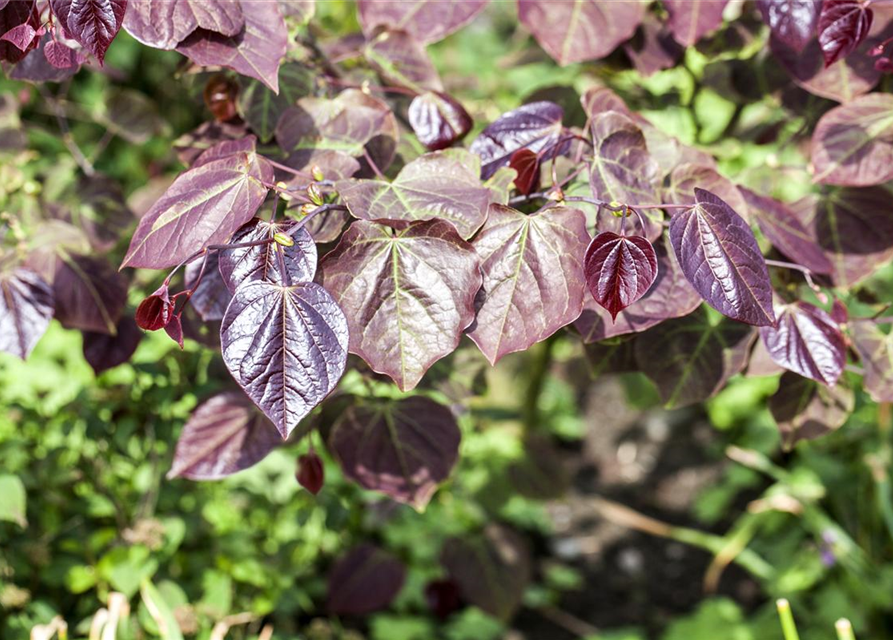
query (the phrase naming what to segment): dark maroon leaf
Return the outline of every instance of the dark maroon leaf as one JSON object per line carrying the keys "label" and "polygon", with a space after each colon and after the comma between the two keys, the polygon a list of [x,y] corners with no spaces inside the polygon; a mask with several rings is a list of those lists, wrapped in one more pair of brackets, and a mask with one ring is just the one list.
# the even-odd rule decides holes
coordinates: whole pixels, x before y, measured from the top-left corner
{"label": "dark maroon leaf", "polygon": [[108,48],[122,26],[127,5],[127,0],[50,0],[50,5],[59,23],[71,37],[94,55],[102,63]]}
{"label": "dark maroon leaf", "polygon": [[866,38],[870,30],[873,18],[873,12],[864,0],[824,0],[818,19],[818,39],[826,67],[845,57],[855,50]]}
{"label": "dark maroon leaf", "polygon": [[[295,243],[289,247],[282,246],[277,242],[256,246],[222,251],[219,260],[219,270],[224,283],[230,292],[234,292],[243,282],[257,280],[285,286],[312,281],[316,272],[317,258],[316,246],[310,234],[304,229],[299,229],[292,238]],[[275,234],[282,233],[294,223],[271,223],[255,217],[236,232],[231,240],[232,244],[246,243],[272,239]],[[281,271],[284,265],[285,274]]]}
{"label": "dark maroon leaf", "polygon": [[541,0],[518,0],[518,13],[521,23],[533,33],[539,43],[552,58],[562,65],[605,57],[620,44],[632,37],[643,18],[647,3],[636,0],[617,2],[610,0],[571,0],[567,1]]}
{"label": "dark maroon leaf", "polygon": [[[190,302],[204,322],[211,322],[222,320],[232,296],[221,275],[219,265],[220,252],[210,252],[207,257],[201,281],[190,298]],[[186,266],[185,277],[185,284],[187,289],[192,290],[203,268],[203,260],[196,260]]]}
{"label": "dark maroon leaf", "polygon": [[55,317],[65,327],[114,335],[126,303],[128,282],[123,275],[115,271],[106,259],[89,256],[75,255],[62,251],[57,260],[53,285],[55,298]]}
{"label": "dark maroon leaf", "polygon": [[538,187],[540,180],[540,173],[539,158],[537,154],[529,149],[523,148],[515,152],[511,157],[509,167],[517,173],[514,183],[516,188],[521,194],[528,195]]}
{"label": "dark maroon leaf", "polygon": [[[10,0],[6,5],[0,8],[0,34],[4,34],[21,25],[28,24],[35,29],[39,28],[40,23],[34,0]],[[25,58],[27,52],[22,50],[11,42],[0,40],[0,61],[4,60],[15,63]]]}
{"label": "dark maroon leaf", "polygon": [[669,14],[668,24],[677,42],[686,47],[692,46],[705,36],[715,31],[723,24],[723,12],[729,0],[663,0]]}
{"label": "dark maroon leaf", "polygon": [[230,0],[128,0],[128,7],[123,26],[132,36],[142,43],[154,48],[165,49],[173,49],[196,29],[201,29],[227,36],[237,36],[245,24],[241,3]]}
{"label": "dark maroon leaf", "polygon": [[521,604],[525,590],[531,578],[531,560],[528,545],[518,534],[503,526],[490,524],[481,535],[467,539],[451,538],[445,542],[441,555],[441,561],[454,581],[458,584],[464,600],[503,620],[508,620]]}
{"label": "dark maroon leaf", "polygon": [[817,274],[829,274],[833,268],[830,261],[816,241],[813,235],[806,229],[790,207],[771,198],[761,196],[747,189],[741,188],[740,191],[762,232],[774,246],[788,257]]}
{"label": "dark maroon leaf", "polygon": [[320,261],[321,281],[345,310],[350,330],[350,351],[362,357],[374,371],[389,375],[404,392],[415,387],[432,364],[456,349],[463,331],[474,319],[474,298],[481,285],[480,261],[471,245],[461,239],[451,224],[441,220],[408,223],[394,223],[394,228],[366,221],[355,221],[344,234],[338,245]]}
{"label": "dark maroon leaf", "polygon": [[857,319],[849,323],[854,348],[858,354],[864,371],[863,383],[866,390],[875,402],[893,402],[893,336],[883,333],[875,322],[869,319]]}
{"label": "dark maroon leaf", "polygon": [[680,266],[693,287],[709,304],[728,317],[757,326],[773,325],[775,320],[772,302],[772,289],[766,265],[750,227],[730,206],[712,193],[696,188],[695,193],[697,203],[690,209],[674,214],[670,224],[670,236]]}
{"label": "dark maroon leaf", "polygon": [[817,438],[837,429],[845,423],[854,407],[854,393],[842,384],[830,387],[787,371],[780,379],[778,391],[768,401],[769,408],[780,429],[784,448],[789,451],[800,440]]}
{"label": "dark maroon leaf", "polygon": [[85,331],[83,335],[83,350],[85,359],[93,369],[96,375],[130,360],[143,336],[131,315],[125,314],[117,324],[115,335]]}
{"label": "dark maroon leaf", "polygon": [[621,236],[607,231],[595,237],[587,248],[584,260],[584,272],[588,288],[595,300],[611,314],[613,320],[616,320],[617,314],[643,297],[653,284],[657,275],[658,266],[657,257],[653,247],[646,239],[639,236]]}
{"label": "dark maroon leaf", "polygon": [[343,412],[333,428],[329,440],[330,447],[337,458],[346,476],[367,489],[381,492],[393,499],[410,505],[419,510],[424,509],[439,484],[448,478],[457,460],[460,434],[456,419],[449,408],[422,396],[412,396],[399,401],[384,400],[352,405]]}
{"label": "dark maroon leaf", "polygon": [[367,60],[376,70],[386,84],[405,88],[418,93],[429,91],[439,92],[444,89],[437,71],[423,46],[407,32],[396,30],[385,30],[371,39],[363,50]]}
{"label": "dark maroon leaf", "polygon": [[248,468],[259,462],[281,443],[279,435],[273,426],[240,391],[228,391],[211,397],[195,409],[183,429],[178,440],[171,469],[167,474],[168,478],[184,477],[194,480],[218,480]]}
{"label": "dark maroon leaf", "polygon": [[181,316],[178,314],[172,316],[169,322],[164,327],[165,333],[178,345],[181,350],[184,348],[184,334],[182,324]]}
{"label": "dark maroon leaf", "polygon": [[174,266],[206,246],[226,241],[232,233],[253,217],[267,195],[267,186],[273,179],[273,168],[255,153],[241,153],[210,162],[185,172],[178,177],[161,198],[142,218],[133,237],[122,267],[164,268]]}
{"label": "dark maroon leaf", "polygon": [[816,126],[812,141],[812,157],[814,180],[819,183],[849,186],[869,186],[885,182],[893,178],[893,96],[886,94],[871,94],[860,97],[825,114]]}
{"label": "dark maroon leaf", "polygon": [[303,283],[285,287],[262,281],[242,283],[236,291],[222,322],[221,337],[224,361],[233,376],[248,395],[275,424],[283,438],[287,438],[301,420],[333,390],[343,373],[346,364],[348,341],[348,325],[342,311],[325,289],[313,283]]}
{"label": "dark maroon leaf", "polygon": [[426,92],[415,97],[410,104],[408,111],[408,119],[412,128],[419,140],[430,150],[439,150],[449,147],[455,142],[462,139],[471,129],[473,122],[470,116],[460,103],[447,94],[438,92]]}
{"label": "dark maroon leaf", "polygon": [[403,564],[391,554],[369,543],[363,543],[352,549],[335,564],[328,575],[327,604],[327,611],[333,615],[364,615],[387,607],[402,589],[406,575],[406,570]]}
{"label": "dark maroon leaf", "polygon": [[174,315],[174,305],[170,298],[168,285],[163,284],[158,289],[143,300],[137,308],[135,316],[136,323],[142,330],[153,331],[163,328],[170,322]]}
{"label": "dark maroon leaf", "polygon": [[459,609],[461,605],[460,593],[459,588],[455,581],[448,579],[430,581],[425,587],[424,593],[426,602],[434,615],[442,621],[449,617],[452,613]]}
{"label": "dark maroon leaf", "polygon": [[776,327],[761,327],[760,332],[763,341],[772,359],[779,365],[786,369],[830,386],[836,384],[846,363],[846,346],[844,338],[837,323],[823,310],[804,301],[785,306],[779,315]]}
{"label": "dark maroon leaf", "polygon": [[410,2],[403,0],[359,0],[358,4],[360,24],[367,35],[373,35],[380,26],[407,31],[423,44],[435,42],[442,39],[471,21],[477,13],[483,9],[489,0],[454,0],[450,2],[439,0],[414,0]]}
{"label": "dark maroon leaf", "polygon": [[488,221],[472,243],[481,260],[484,277],[482,290],[477,299],[478,313],[474,324],[468,329],[469,336],[493,365],[507,353],[525,350],[578,318],[582,310],[585,287],[582,258],[589,241],[584,215],[580,210],[561,207],[547,208],[533,215],[527,215],[503,205],[491,205]]}
{"label": "dark maroon leaf", "polygon": [[35,28],[30,23],[24,23],[13,28],[0,36],[0,40],[6,41],[11,43],[24,52],[28,50],[37,35]]}
{"label": "dark maroon leaf", "polygon": [[635,36],[623,45],[624,50],[638,72],[647,77],[659,71],[674,67],[683,54],[684,50],[674,39],[666,25],[651,13],[647,13]]}
{"label": "dark maroon leaf", "polygon": [[811,39],[815,37],[821,5],[821,0],[757,0],[757,5],[761,13],[763,20],[769,27],[773,36],[798,52],[802,51]]}
{"label": "dark maroon leaf", "polygon": [[322,488],[324,484],[325,475],[323,462],[313,449],[308,453],[300,456],[298,460],[298,468],[296,474],[296,478],[300,485],[316,496]]}
{"label": "dark maroon leaf", "polygon": [[0,350],[26,359],[48,327],[53,316],[54,306],[53,288],[34,272],[21,268],[0,276]]}
{"label": "dark maroon leaf", "polygon": [[[498,168],[508,165],[513,154],[520,149],[525,148],[540,154],[555,146],[561,136],[562,128],[563,109],[557,104],[543,101],[527,104],[504,114],[483,130],[481,134],[471,143],[470,150],[481,157],[483,166],[481,177],[485,179],[490,178]],[[552,156],[543,156],[544,160]]]}

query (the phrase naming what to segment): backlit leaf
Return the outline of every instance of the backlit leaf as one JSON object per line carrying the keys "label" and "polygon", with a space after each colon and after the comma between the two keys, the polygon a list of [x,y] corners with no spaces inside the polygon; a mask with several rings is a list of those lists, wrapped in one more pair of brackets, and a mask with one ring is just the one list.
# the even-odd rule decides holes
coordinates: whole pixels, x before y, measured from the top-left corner
{"label": "backlit leaf", "polygon": [[115,271],[105,258],[71,254],[61,251],[57,260],[53,284],[55,301],[55,317],[64,327],[108,334],[114,334],[126,303],[128,282],[123,275]]}
{"label": "backlit leaf", "polygon": [[83,350],[85,359],[97,375],[106,370],[113,368],[130,360],[143,336],[143,332],[139,330],[132,315],[123,314],[116,327],[115,335],[87,331],[83,332]]}
{"label": "backlit leaf", "polygon": [[845,423],[854,406],[854,393],[842,384],[834,387],[829,387],[788,371],[781,377],[778,390],[768,401],[769,409],[781,432],[784,447],[789,450],[800,440],[813,439],[834,431]]}
{"label": "backlit leaf", "polygon": [[50,0],[50,5],[58,22],[72,38],[93,54],[101,64],[108,48],[122,26],[127,5],[127,0]]}
{"label": "backlit leaf", "polygon": [[54,296],[52,287],[34,272],[24,269],[17,269],[0,277],[0,350],[26,359],[48,327],[54,311]]}
{"label": "backlit leaf", "polygon": [[435,0],[358,0],[359,17],[364,33],[371,36],[380,26],[407,31],[420,42],[425,44],[438,41],[470,22],[485,6],[489,0],[454,0],[447,2]]}
{"label": "backlit leaf", "polygon": [[821,6],[821,0],[757,0],[757,5],[761,13],[763,20],[769,27],[773,36],[795,50],[801,52],[815,35]]}
{"label": "backlit leaf", "polygon": [[[212,322],[221,320],[232,297],[230,290],[226,285],[219,270],[219,259],[221,252],[216,251],[208,254],[201,282],[190,298],[190,302],[204,322]],[[187,289],[192,289],[202,269],[202,259],[197,259],[187,265],[185,272],[185,283]]]}
{"label": "backlit leaf", "polygon": [[327,600],[327,611],[333,615],[364,615],[387,607],[402,589],[406,576],[406,570],[403,564],[391,554],[369,543],[362,543],[346,553],[331,569],[328,577]]}
{"label": "backlit leaf", "polygon": [[415,97],[410,104],[408,111],[408,119],[413,130],[420,142],[430,150],[439,150],[450,146],[455,142],[462,139],[470,130],[473,123],[471,117],[460,103],[447,94],[435,92],[426,92]]}
{"label": "backlit leaf", "polygon": [[584,272],[588,288],[595,300],[610,312],[613,321],[620,312],[643,297],[653,284],[657,275],[658,266],[657,257],[653,247],[646,239],[639,236],[621,236],[605,231],[594,238],[587,249],[584,260]]}
{"label": "backlit leaf", "polygon": [[197,29],[201,29],[226,36],[236,36],[246,24],[240,3],[230,0],[128,0],[128,6],[123,25],[128,32],[141,43],[158,49],[173,49]]}
{"label": "backlit leaf", "polygon": [[873,12],[864,0],[823,0],[818,22],[818,39],[826,67],[850,54],[867,36],[873,20]]}
{"label": "backlit leaf", "polygon": [[859,356],[864,373],[863,382],[865,389],[875,402],[893,402],[893,336],[883,333],[874,321],[867,319],[860,319],[849,322],[853,345]]}
{"label": "backlit leaf", "polygon": [[685,46],[692,46],[705,36],[715,31],[723,24],[723,12],[729,0],[663,0],[669,14],[668,24],[677,42]]}

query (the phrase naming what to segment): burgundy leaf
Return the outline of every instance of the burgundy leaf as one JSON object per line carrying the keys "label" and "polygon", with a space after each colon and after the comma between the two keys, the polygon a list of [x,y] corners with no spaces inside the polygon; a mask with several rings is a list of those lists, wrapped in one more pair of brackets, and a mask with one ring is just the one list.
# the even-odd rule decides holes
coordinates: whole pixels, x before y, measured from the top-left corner
{"label": "burgundy leaf", "polygon": [[404,392],[415,387],[432,364],[456,349],[463,331],[474,319],[474,298],[481,285],[480,262],[471,245],[461,239],[451,224],[441,220],[409,223],[394,223],[394,228],[366,221],[355,221],[343,235],[341,241],[320,263],[321,281],[346,311],[350,333],[350,351],[364,359],[374,371],[389,375]]}
{"label": "burgundy leaf", "polygon": [[163,328],[170,322],[174,315],[174,305],[170,298],[168,285],[162,284],[157,290],[145,298],[136,309],[135,319],[139,328],[148,331],[155,331]]}
{"label": "burgundy leaf", "polygon": [[838,325],[824,310],[804,302],[798,302],[785,307],[779,316],[775,327],[760,327],[760,335],[772,359],[779,365],[786,369],[830,386],[836,384],[846,363],[846,343]]}
{"label": "burgundy leaf", "polygon": [[50,0],[50,5],[59,23],[71,37],[94,55],[102,64],[106,52],[122,25],[128,0]]}
{"label": "burgundy leaf", "polygon": [[646,239],[639,236],[621,236],[607,231],[595,237],[587,248],[584,260],[584,272],[588,288],[597,302],[608,310],[614,320],[621,311],[642,298],[656,280],[658,266],[657,257],[653,247]]}
{"label": "burgundy leaf", "polygon": [[869,186],[885,182],[893,178],[893,96],[886,94],[869,94],[831,110],[823,116],[815,128],[812,141],[812,160],[815,182],[848,186]]}
{"label": "burgundy leaf", "polygon": [[441,92],[444,88],[437,71],[423,46],[407,32],[396,30],[384,30],[369,41],[364,49],[364,55],[367,60],[376,70],[386,84],[402,87],[418,93],[429,91]]}
{"label": "burgundy leaf", "polygon": [[75,255],[62,251],[57,259],[55,276],[53,281],[55,300],[55,317],[64,327],[114,335],[126,303],[128,282],[123,275],[115,271],[106,259],[89,256]]}
{"label": "burgundy leaf", "polygon": [[369,543],[362,543],[349,551],[331,569],[328,578],[327,601],[327,611],[333,615],[364,615],[387,607],[402,589],[406,576],[406,570],[403,564],[391,554]]}
{"label": "burgundy leaf", "polygon": [[130,0],[123,26],[138,41],[150,47],[161,49],[173,49],[197,29],[201,29],[227,36],[237,36],[245,25],[245,19],[240,1],[232,0]]}
{"label": "burgundy leaf", "polygon": [[115,335],[87,331],[83,332],[83,350],[85,359],[97,375],[106,370],[113,368],[130,360],[143,336],[142,332],[138,328],[132,316],[125,314],[117,324]]}
{"label": "burgundy leaf", "polygon": [[489,0],[453,0],[447,3],[440,0],[359,0],[358,5],[360,23],[365,34],[371,36],[376,32],[377,28],[383,26],[408,32],[420,42],[426,44],[438,41],[470,22],[484,7]]}
{"label": "burgundy leaf", "polygon": [[[471,143],[470,150],[481,157],[483,166],[481,177],[485,179],[490,178],[498,168],[508,165],[513,154],[520,149],[527,148],[539,154],[554,147],[559,140],[562,130],[563,108],[556,104],[544,101],[527,104],[504,114],[483,130],[481,134]],[[552,155],[542,157],[548,160]]]}
{"label": "burgundy leaf", "polygon": [[802,51],[815,35],[822,2],[818,0],[757,0],[757,5],[760,11],[764,22],[769,26],[772,36],[798,52]]}
{"label": "burgundy leaf", "polygon": [[666,25],[651,13],[647,13],[634,38],[623,45],[624,50],[638,72],[645,77],[649,76],[659,71],[674,67],[682,56],[684,49],[674,39]]}
{"label": "burgundy leaf", "polygon": [[221,335],[223,359],[230,372],[247,394],[273,422],[283,438],[287,438],[302,419],[334,389],[343,373],[346,364],[348,341],[348,325],[342,311],[325,289],[313,283],[305,283],[283,286],[261,281],[242,283],[236,291],[222,322]]}
{"label": "burgundy leaf", "polygon": [[[302,228],[293,235],[293,246],[285,247],[274,241],[263,245],[234,249],[227,249],[221,252],[219,260],[219,271],[226,286],[233,293],[244,282],[258,280],[285,286],[312,281],[316,272],[317,258],[316,246],[310,234]],[[236,244],[272,239],[275,234],[283,232],[294,223],[271,223],[255,217],[236,232],[230,242]]]}
{"label": "burgundy leaf", "polygon": [[449,147],[455,142],[462,139],[471,129],[473,122],[471,117],[460,103],[447,94],[438,92],[426,92],[415,97],[410,104],[408,111],[408,120],[419,141],[430,150],[439,150]]}
{"label": "burgundy leaf", "polygon": [[541,0],[518,0],[518,13],[521,23],[533,33],[539,43],[552,58],[562,65],[605,57],[620,44],[632,37],[643,18],[648,3],[640,0],[628,0],[621,2],[610,0],[575,0],[567,1]]}
{"label": "burgundy leaf", "polygon": [[893,402],[893,335],[882,332],[876,323],[869,319],[856,319],[849,324],[851,331],[853,345],[859,356],[864,373],[863,382],[865,389],[875,402]]}
{"label": "burgundy leaf", "polygon": [[577,319],[582,310],[585,288],[582,258],[589,241],[583,212],[563,207],[548,208],[530,216],[502,205],[491,205],[488,221],[472,243],[480,258],[484,275],[483,286],[477,301],[478,311],[475,323],[468,329],[469,336],[493,365],[507,353],[525,350]]}
{"label": "burgundy leaf", "polygon": [[300,456],[298,460],[298,469],[296,473],[296,478],[300,485],[316,496],[322,488],[324,484],[325,475],[323,462],[313,449],[308,453]]}
{"label": "burgundy leaf", "polygon": [[273,170],[267,162],[253,153],[240,153],[205,164],[182,173],[168,189],[163,196],[142,218],[133,237],[122,267],[164,268],[174,266],[206,246],[226,241],[232,233],[253,217],[267,195],[267,186],[273,180]]}
{"label": "burgundy leaf", "polygon": [[780,429],[784,448],[789,451],[799,440],[818,438],[837,429],[845,423],[854,407],[854,393],[843,385],[829,387],[788,371],[781,377],[778,390],[768,401],[769,409]]}
{"label": "burgundy leaf", "polygon": [[347,408],[335,424],[329,437],[329,444],[346,476],[367,489],[381,492],[393,499],[411,505],[419,510],[424,509],[439,484],[448,478],[457,460],[460,434],[456,419],[449,408],[422,396],[413,396],[401,400],[356,404]]}
{"label": "burgundy leaf", "polygon": [[10,42],[23,52],[28,50],[37,35],[35,28],[30,23],[24,23],[13,28],[0,36],[0,40]]}
{"label": "burgundy leaf", "polygon": [[540,171],[539,158],[537,154],[529,149],[523,148],[512,154],[509,167],[517,173],[514,183],[517,190],[522,194],[527,195],[534,191],[538,187],[540,180]]}
{"label": "burgundy leaf", "polygon": [[228,391],[211,397],[196,408],[183,428],[178,440],[171,469],[167,474],[168,478],[183,477],[194,480],[217,480],[251,467],[263,459],[281,443],[281,438],[271,423],[263,416],[243,393],[236,391]]}
{"label": "burgundy leaf", "polygon": [[169,322],[164,327],[165,333],[178,345],[181,350],[184,348],[184,334],[182,324],[181,315],[177,314],[172,316]]}
{"label": "burgundy leaf", "polygon": [[[28,24],[36,30],[40,25],[39,15],[34,0],[10,0],[6,5],[0,8],[0,34],[5,34],[21,25]],[[15,63],[25,58],[27,52],[22,50],[11,42],[0,39],[0,61],[7,61]]]}
{"label": "burgundy leaf", "polygon": [[847,56],[863,42],[869,33],[873,18],[873,12],[864,0],[823,0],[818,22],[818,39],[826,67]]}
{"label": "burgundy leaf", "polygon": [[695,188],[696,204],[691,208],[674,215],[670,224],[670,236],[675,252],[683,271],[695,289],[713,307],[730,318],[758,326],[772,325],[776,321],[772,305],[772,290],[767,268],[752,231],[744,220],[725,202],[710,192]]}
{"label": "burgundy leaf", "polygon": [[21,268],[0,276],[0,350],[26,359],[48,327],[53,316],[54,306],[53,288],[34,272]]}
{"label": "burgundy leaf", "polygon": [[723,12],[729,0],[663,0],[669,14],[668,24],[677,42],[686,47],[692,46],[705,36],[715,31],[723,24]]}
{"label": "burgundy leaf", "polygon": [[[221,275],[219,268],[219,260],[222,253],[214,251],[208,254],[201,281],[189,300],[203,321],[210,322],[222,320],[232,296]],[[187,265],[185,272],[185,284],[187,289],[192,290],[202,270],[202,260],[196,260]]]}

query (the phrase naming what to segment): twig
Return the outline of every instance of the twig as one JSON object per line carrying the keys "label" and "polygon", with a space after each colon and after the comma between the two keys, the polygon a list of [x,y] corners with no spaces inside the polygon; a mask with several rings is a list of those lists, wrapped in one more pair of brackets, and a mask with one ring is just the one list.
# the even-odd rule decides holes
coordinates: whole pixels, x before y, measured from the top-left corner
{"label": "twig", "polygon": [[93,177],[96,172],[94,167],[90,161],[84,154],[74,139],[71,133],[68,125],[66,116],[55,97],[41,84],[36,84],[37,88],[42,96],[47,102],[53,110],[61,132],[63,141],[76,162],[84,173],[89,177]]}

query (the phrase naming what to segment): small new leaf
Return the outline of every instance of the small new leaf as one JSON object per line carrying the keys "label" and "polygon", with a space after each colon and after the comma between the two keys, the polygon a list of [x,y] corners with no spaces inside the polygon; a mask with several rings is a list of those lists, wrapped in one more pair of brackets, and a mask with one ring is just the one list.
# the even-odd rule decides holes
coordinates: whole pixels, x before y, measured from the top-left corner
{"label": "small new leaf", "polygon": [[584,261],[584,271],[588,288],[597,302],[610,312],[612,319],[616,320],[617,314],[644,296],[657,278],[658,266],[656,252],[649,241],[639,236],[622,236],[609,232],[604,232],[595,237],[587,249]]}

